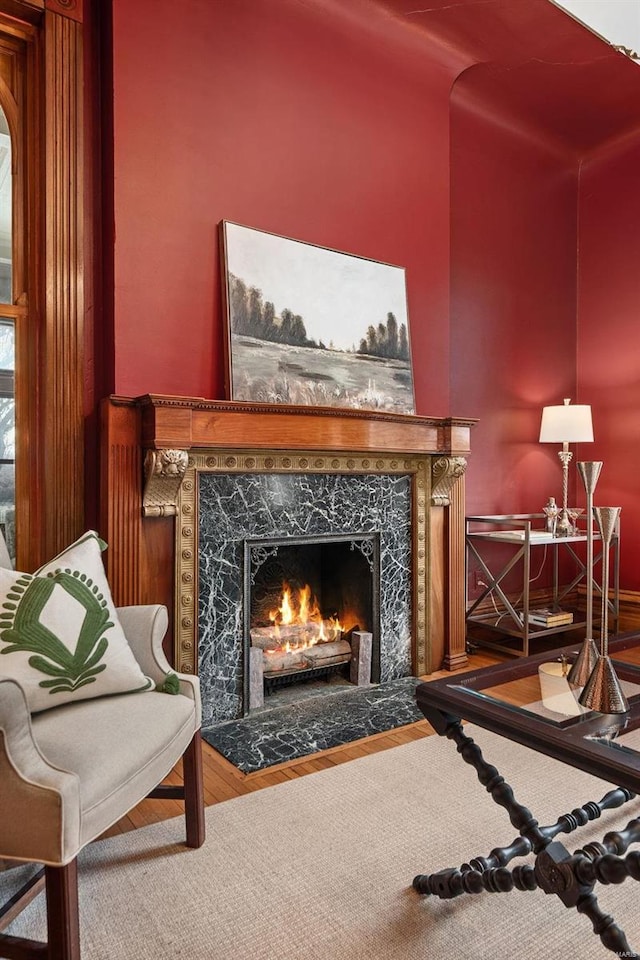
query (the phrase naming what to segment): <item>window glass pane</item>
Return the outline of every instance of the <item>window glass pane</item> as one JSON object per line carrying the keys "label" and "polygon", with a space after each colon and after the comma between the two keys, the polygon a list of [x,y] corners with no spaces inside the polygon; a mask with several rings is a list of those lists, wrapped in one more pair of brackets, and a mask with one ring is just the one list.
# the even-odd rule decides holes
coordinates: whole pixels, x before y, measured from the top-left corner
{"label": "window glass pane", "polygon": [[[6,319],[0,317],[0,376],[5,372],[10,371],[13,375],[15,350],[14,345],[14,325],[12,320]],[[0,396],[6,396],[6,384],[0,381]]]}
{"label": "window glass pane", "polygon": [[[0,464],[8,460],[13,461],[15,458],[15,425],[14,412],[15,404],[13,398],[3,397],[0,396]],[[0,495],[0,503],[3,501]]]}
{"label": "window glass pane", "polygon": [[14,365],[15,349],[14,324],[12,320],[0,318],[0,529],[5,537],[11,556],[15,556],[15,472],[14,468],[15,450],[15,406]]}
{"label": "window glass pane", "polygon": [[13,303],[12,290],[12,205],[11,144],[8,126],[4,112],[0,106],[0,302]]}

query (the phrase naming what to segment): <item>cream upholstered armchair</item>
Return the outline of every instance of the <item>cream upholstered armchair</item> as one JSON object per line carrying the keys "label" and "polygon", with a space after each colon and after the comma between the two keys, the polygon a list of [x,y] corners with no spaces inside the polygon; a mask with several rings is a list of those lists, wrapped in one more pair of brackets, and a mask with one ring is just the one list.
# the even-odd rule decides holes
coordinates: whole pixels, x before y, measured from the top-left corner
{"label": "cream upholstered armchair", "polygon": [[[28,689],[14,677],[3,676],[4,664],[19,659],[15,656],[0,657],[0,859],[44,863],[47,904],[48,945],[0,934],[0,957],[22,960],[80,960],[80,942],[77,885],[77,854],[146,796],[184,797],[187,846],[198,847],[204,842],[204,822],[200,730],[200,701],[198,681],[194,677],[173,673],[161,649],[168,622],[166,607],[155,605],[119,608],[116,612],[128,645],[148,683],[143,691],[90,696],[81,683],[90,684],[86,676],[107,668],[94,666],[102,646],[97,646],[85,662],[82,682],[77,683],[85,697],[36,711],[30,710]],[[24,574],[13,589],[19,606],[23,593],[37,580],[37,588],[58,589],[60,568],[55,573],[35,578]],[[182,756],[185,787],[158,786]],[[12,609],[0,614],[11,627],[25,632],[32,611],[23,612],[20,622]],[[18,648],[17,639],[5,629],[0,636],[15,647],[0,650],[4,654]],[[58,680],[39,681],[45,695]],[[63,670],[48,663],[49,674],[56,676]],[[41,623],[51,624],[42,614],[37,625],[42,632]],[[93,614],[88,599],[85,621]],[[38,598],[34,590],[30,608]],[[93,590],[102,603],[102,593]]]}

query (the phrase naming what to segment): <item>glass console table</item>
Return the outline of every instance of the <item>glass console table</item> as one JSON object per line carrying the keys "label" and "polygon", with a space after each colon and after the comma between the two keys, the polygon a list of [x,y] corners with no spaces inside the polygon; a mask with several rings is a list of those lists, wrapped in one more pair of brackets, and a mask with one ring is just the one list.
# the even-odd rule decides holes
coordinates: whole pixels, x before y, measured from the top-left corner
{"label": "glass console table", "polygon": [[[463,761],[474,767],[479,781],[495,802],[505,809],[518,835],[509,845],[471,859],[461,866],[415,876],[413,886],[418,893],[449,899],[465,894],[543,889],[588,918],[605,947],[620,956],[640,960],[640,955],[631,948],[621,927],[599,905],[593,890],[597,883],[618,884],[629,878],[640,881],[640,851],[627,852],[630,845],[640,843],[640,809],[636,793],[640,791],[640,636],[631,635],[611,641],[609,651],[629,704],[626,714],[606,715],[581,707],[578,700],[580,689],[570,686],[565,671],[577,654],[577,645],[463,674],[419,684],[416,694],[418,706],[439,735],[452,739]],[[559,817],[555,824],[541,827],[531,812],[516,800],[513,790],[496,768],[485,760],[480,749],[462,726],[463,718],[495,733],[616,785],[599,802],[591,801]],[[633,817],[624,829],[606,833],[601,841],[571,852],[557,839],[600,817],[603,811],[627,804]],[[534,853],[535,863],[525,862],[511,868],[510,862]]]}
{"label": "glass console table", "polygon": [[[562,606],[575,597],[579,585],[586,582],[586,533],[560,538],[545,533],[545,514],[474,515],[466,518],[466,638],[472,642],[520,656],[529,656],[531,641],[584,627],[584,612],[575,605]],[[543,605],[571,610],[574,619],[570,624],[543,626],[530,624],[532,569],[536,564],[541,571],[550,561],[551,600]],[[612,557],[609,606],[609,625],[615,633],[619,616],[619,566],[620,538],[618,529],[611,542]],[[469,596],[469,579],[473,568],[477,571],[479,580],[484,584],[478,596],[471,600]],[[601,592],[599,583],[594,581],[593,605],[594,623],[600,620]],[[511,576],[519,579],[520,594],[515,601],[504,584]],[[564,585],[559,584],[564,561],[573,562],[575,571]],[[600,533],[594,532],[594,569],[602,558]]]}

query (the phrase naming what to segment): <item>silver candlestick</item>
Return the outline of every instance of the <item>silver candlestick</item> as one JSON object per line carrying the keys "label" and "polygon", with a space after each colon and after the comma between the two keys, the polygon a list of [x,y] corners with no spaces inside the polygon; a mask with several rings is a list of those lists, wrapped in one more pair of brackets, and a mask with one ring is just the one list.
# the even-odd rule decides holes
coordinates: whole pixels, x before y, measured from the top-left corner
{"label": "silver candlestick", "polygon": [[607,714],[618,714],[627,712],[629,708],[614,667],[608,655],[608,593],[610,544],[616,530],[621,507],[596,507],[594,509],[602,540],[603,556],[601,631],[600,651],[591,675],[579,699],[580,703],[590,709]]}
{"label": "silver candlestick", "polygon": [[593,496],[603,464],[602,460],[591,462],[577,462],[577,468],[585,488],[587,503],[586,511],[587,521],[586,592],[586,630],[585,639],[579,652],[568,674],[569,683],[579,687],[584,687],[593,671],[597,659],[598,653],[593,634]]}

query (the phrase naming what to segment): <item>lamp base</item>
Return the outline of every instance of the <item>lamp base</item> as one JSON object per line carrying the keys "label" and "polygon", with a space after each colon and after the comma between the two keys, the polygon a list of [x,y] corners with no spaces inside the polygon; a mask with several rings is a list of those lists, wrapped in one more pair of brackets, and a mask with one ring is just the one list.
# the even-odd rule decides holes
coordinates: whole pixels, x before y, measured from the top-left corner
{"label": "lamp base", "polygon": [[608,656],[599,655],[592,673],[582,693],[579,698],[579,702],[586,707],[604,714],[617,714],[626,713],[629,708],[628,703],[621,689],[620,683],[611,660]]}
{"label": "lamp base", "polygon": [[571,685],[584,688],[586,685],[592,673],[598,658],[598,651],[594,640],[588,637],[583,643],[577,657],[570,669],[567,677],[568,681]]}

